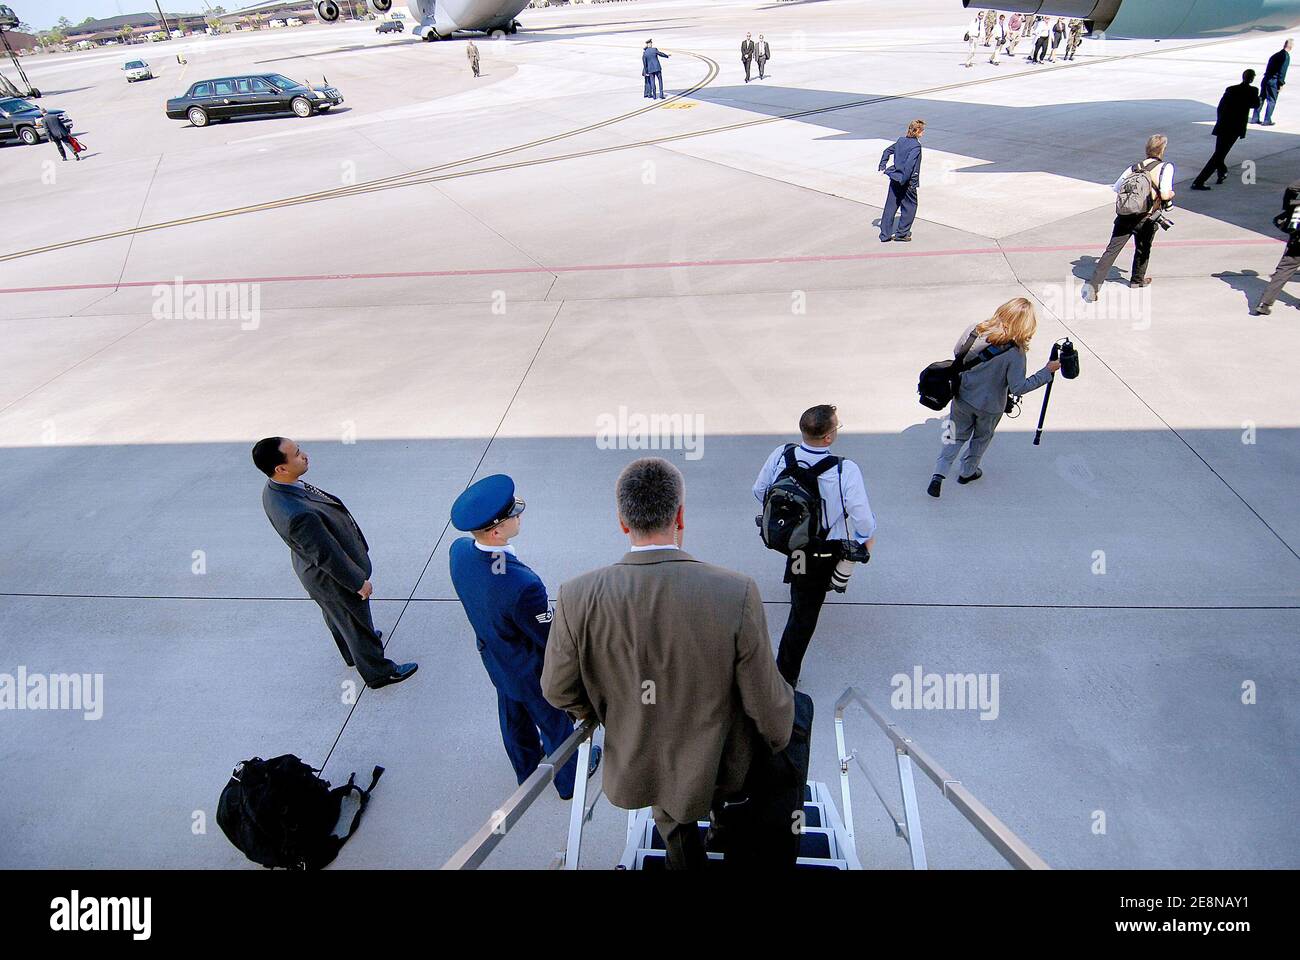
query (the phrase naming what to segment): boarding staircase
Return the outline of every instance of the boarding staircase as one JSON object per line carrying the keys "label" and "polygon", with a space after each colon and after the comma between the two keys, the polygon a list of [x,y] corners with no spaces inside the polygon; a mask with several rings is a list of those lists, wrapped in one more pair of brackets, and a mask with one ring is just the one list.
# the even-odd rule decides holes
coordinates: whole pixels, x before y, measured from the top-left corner
{"label": "boarding staircase", "polygon": [[[800,848],[795,868],[803,870],[838,870],[861,869],[856,852],[847,834],[830,793],[822,782],[809,781],[804,787],[804,823],[800,835]],[[666,864],[665,845],[647,807],[629,815],[627,844],[615,869],[656,871],[664,869]],[[723,853],[708,852],[710,865],[719,863],[725,858]],[[710,825],[708,821],[699,821],[697,825],[704,841]]]}
{"label": "boarding staircase", "polygon": [[[801,870],[862,870],[854,834],[850,771],[855,766],[867,780],[892,821],[896,835],[907,843],[913,869],[928,869],[913,771],[918,768],[1011,866],[1021,869],[1049,869],[1046,863],[915,742],[890,721],[855,688],[848,688],[836,703],[834,713],[837,754],[839,761],[841,810],[825,783],[810,780],[805,786],[800,847],[796,867]],[[543,762],[444,865],[443,869],[476,869],[521,820],[528,809],[554,780],[556,773],[577,752],[577,770],[586,770],[598,726],[588,721],[576,728],[572,735]],[[895,813],[856,750],[846,749],[845,711],[858,705],[883,732],[893,745],[902,803],[901,817]],[[614,869],[655,871],[666,868],[665,846],[647,807],[627,812],[625,847]],[[602,794],[598,786],[590,798],[588,779],[578,775],[571,803],[567,843],[550,864],[551,868],[575,870],[579,867],[584,826],[590,821]],[[723,853],[708,852],[710,865],[721,863]],[[710,826],[706,820],[697,823],[703,837]]]}

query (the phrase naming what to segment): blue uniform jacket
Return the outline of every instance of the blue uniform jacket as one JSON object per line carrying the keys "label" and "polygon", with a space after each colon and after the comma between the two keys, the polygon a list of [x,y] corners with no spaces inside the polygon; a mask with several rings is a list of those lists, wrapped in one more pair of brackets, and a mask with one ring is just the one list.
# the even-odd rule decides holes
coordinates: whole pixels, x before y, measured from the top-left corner
{"label": "blue uniform jacket", "polygon": [[[494,686],[513,700],[530,700],[541,697],[540,679],[551,618],[546,590],[540,578],[525,564],[509,553],[492,554],[478,549],[472,538],[461,537],[450,548],[450,573],[453,585],[474,631],[478,650]],[[494,561],[502,572],[493,572]]]}
{"label": "blue uniform jacket", "polygon": [[886,148],[882,154],[879,170],[885,173],[891,154],[893,159],[893,168],[888,171],[888,176],[897,184],[910,184],[913,188],[918,187],[921,163],[921,144],[916,138],[904,136]]}
{"label": "blue uniform jacket", "polygon": [[663,71],[659,58],[660,56],[669,57],[670,55],[666,53],[662,54],[654,47],[648,47],[643,50],[643,74],[659,73]]}

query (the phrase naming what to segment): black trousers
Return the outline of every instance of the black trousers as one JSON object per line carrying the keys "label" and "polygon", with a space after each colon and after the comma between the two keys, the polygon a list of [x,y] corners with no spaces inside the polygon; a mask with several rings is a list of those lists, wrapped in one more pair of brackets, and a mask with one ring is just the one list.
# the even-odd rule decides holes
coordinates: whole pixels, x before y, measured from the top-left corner
{"label": "black trousers", "polygon": [[1157,226],[1153,221],[1146,219],[1147,214],[1116,215],[1110,242],[1096,266],[1090,284],[1095,290],[1103,283],[1115,261],[1131,235],[1136,243],[1130,281],[1140,281],[1144,279]]}
{"label": "black trousers", "polygon": [[312,599],[317,602],[329,630],[345,662],[350,666],[355,666],[365,682],[369,683],[389,675],[395,670],[396,664],[385,656],[384,649],[372,621],[369,602],[356,595],[313,595]]}
{"label": "black trousers", "polygon": [[745,70],[745,80],[748,81],[751,79],[750,72],[751,74],[751,66],[752,60],[749,58],[742,58],[742,62]]}
{"label": "black trousers", "polygon": [[1280,260],[1260,300],[1260,305],[1269,306],[1276,301],[1286,283],[1292,279],[1300,267],[1300,243],[1289,243],[1283,257]]}
{"label": "black trousers", "polygon": [[1226,178],[1228,171],[1225,161],[1228,153],[1239,138],[1236,134],[1218,134],[1216,138],[1216,147],[1214,153],[1194,181],[1195,185],[1203,186],[1212,174],[1217,173],[1219,177]]}
{"label": "black trousers", "polygon": [[51,142],[53,142],[57,149],[62,159],[66,160],[67,156],[65,150],[65,142],[62,138],[54,137],[50,137]]}
{"label": "black trousers", "polygon": [[814,634],[821,610],[826,598],[837,557],[833,555],[828,557],[809,556],[804,573],[794,573],[792,561],[787,563],[786,582],[790,584],[791,607],[778,649],[777,662],[779,672],[793,686],[797,683],[803,658]]}
{"label": "black trousers", "polygon": [[1035,47],[1031,59],[1032,61],[1042,63],[1047,54],[1049,41],[1047,37],[1036,37]]}

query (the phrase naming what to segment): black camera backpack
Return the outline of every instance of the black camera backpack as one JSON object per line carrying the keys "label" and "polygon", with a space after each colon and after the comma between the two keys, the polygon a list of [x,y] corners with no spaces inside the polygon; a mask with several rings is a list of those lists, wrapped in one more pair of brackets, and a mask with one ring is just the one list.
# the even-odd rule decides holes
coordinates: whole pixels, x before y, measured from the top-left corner
{"label": "black camera backpack", "polygon": [[[356,785],[354,772],[346,784],[334,789],[312,768],[295,755],[284,755],[268,760],[254,758],[237,764],[218,801],[217,822],[231,843],[253,861],[266,867],[296,870],[319,869],[333,861],[344,844],[356,830],[371,793],[385,769],[376,765],[369,788],[363,789]],[[355,790],[360,796],[360,803],[345,834],[334,836],[344,798]]]}
{"label": "black camera backpack", "polygon": [[938,411],[948,406],[959,390],[961,377],[964,372],[1008,350],[1013,344],[986,347],[974,360],[967,362],[969,352],[978,337],[973,329],[965,343],[959,356],[951,360],[940,361],[930,364],[922,370],[918,382],[919,403],[930,409]]}
{"label": "black camera backpack", "polygon": [[815,546],[825,540],[827,531],[822,526],[823,511],[818,478],[833,467],[842,474],[842,458],[828,455],[813,466],[804,466],[795,459],[795,444],[787,444],[784,451],[785,466],[765,495],[762,514],[755,518],[762,540],[767,547],[787,555]]}

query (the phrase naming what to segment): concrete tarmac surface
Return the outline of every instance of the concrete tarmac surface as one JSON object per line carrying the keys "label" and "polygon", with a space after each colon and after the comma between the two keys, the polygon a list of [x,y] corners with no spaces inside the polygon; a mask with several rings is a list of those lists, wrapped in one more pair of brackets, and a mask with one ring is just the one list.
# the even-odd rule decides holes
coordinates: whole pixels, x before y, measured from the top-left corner
{"label": "concrete tarmac surface", "polygon": [[[1193,194],[1222,90],[1281,46],[1275,35],[1168,41],[1085,40],[1075,62],[1032,66],[1020,55],[964,69],[966,13],[955,0],[903,4],[639,1],[523,12],[516,37],[480,42],[483,78],[471,77],[461,38],[429,45],[364,24],[319,25],[131,48],[153,62],[157,80],[126,84],[121,49],[26,59],[45,106],[69,110],[89,155],[61,164],[52,144],[0,147],[6,218],[0,260],[0,674],[100,674],[103,711],[0,709],[0,867],[253,868],[217,829],[215,803],[236,761],[296,752],[336,784],[379,763],[389,771],[336,868],[439,867],[514,789],[490,684],[448,577],[449,505],[474,478],[507,471],[528,503],[517,551],[550,588],[625,551],[613,510],[613,480],[639,450],[638,418],[677,417],[664,451],[686,474],[686,550],[758,580],[775,645],[789,608],[780,557],[760,544],[750,488],[765,457],[813,403],[836,403],[844,426],[836,451],[860,463],[880,526],[874,557],[824,609],[800,682],[816,702],[811,777],[838,786],[832,704],[855,685],[1055,868],[1299,867],[1300,395],[1296,374],[1300,298],[1284,292],[1269,317],[1250,313],[1283,248],[1270,220],[1300,168],[1300,101],[1284,90],[1271,128],[1253,127],[1231,153],[1228,183]],[[410,682],[359,693],[262,510],[250,445],[266,434],[293,437],[311,454],[309,481],[346,499],[372,546],[375,619],[392,657],[421,663]],[[977,483],[926,496],[944,417],[916,403],[917,372],[949,354],[958,333],[1017,295],[1039,304],[1030,371],[1067,335],[1080,348],[1082,376],[1054,383],[1041,446],[1031,444],[1043,392],[1000,426]],[[1146,291],[1129,290],[1127,251],[1093,306],[1078,297],[1111,232],[1114,180],[1154,132],[1167,133],[1178,182],[1172,229],[1157,236]],[[164,117],[163,102],[200,78],[260,71],[337,85],[346,102],[329,114],[191,125]],[[928,121],[913,243],[880,244],[881,152],[916,117]],[[998,710],[891,708],[892,678],[916,671],[997,676]],[[927,781],[918,786],[931,866],[1005,868],[1005,863]],[[563,848],[569,807],[548,792],[486,866],[544,869]],[[859,856],[868,868],[907,868],[907,851],[863,776],[851,777]],[[867,716],[850,709],[848,740],[898,807],[891,747]],[[583,867],[610,868],[622,850],[624,814],[601,801],[584,843]],[[643,99],[638,53],[648,37],[667,53],[664,102]],[[745,83],[737,48],[745,32],[765,33],[773,52],[766,80]],[[629,425],[606,444],[601,422]]]}

